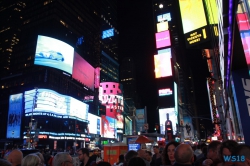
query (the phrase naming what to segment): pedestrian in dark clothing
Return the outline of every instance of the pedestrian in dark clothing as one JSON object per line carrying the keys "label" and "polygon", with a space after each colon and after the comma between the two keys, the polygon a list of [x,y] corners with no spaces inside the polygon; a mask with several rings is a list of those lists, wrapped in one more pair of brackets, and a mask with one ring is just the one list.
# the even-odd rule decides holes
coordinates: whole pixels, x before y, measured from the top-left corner
{"label": "pedestrian in dark clothing", "polygon": [[144,160],[140,157],[134,157],[129,161],[128,166],[146,166],[146,164]]}
{"label": "pedestrian in dark clothing", "polygon": [[154,154],[152,158],[152,160],[150,164],[152,166],[160,166],[162,164],[161,159],[162,161],[161,156],[161,154],[159,148],[159,146],[154,146],[153,148]]}
{"label": "pedestrian in dark clothing", "polygon": [[192,166],[192,164],[194,160],[194,154],[191,146],[187,144],[181,144],[177,146],[174,154],[175,160],[174,166]]}

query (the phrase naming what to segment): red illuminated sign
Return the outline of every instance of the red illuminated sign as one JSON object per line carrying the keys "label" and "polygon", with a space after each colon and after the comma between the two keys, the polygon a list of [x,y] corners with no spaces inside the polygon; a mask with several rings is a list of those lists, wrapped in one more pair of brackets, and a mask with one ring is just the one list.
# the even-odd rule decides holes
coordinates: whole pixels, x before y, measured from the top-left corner
{"label": "red illuminated sign", "polygon": [[156,48],[160,48],[164,47],[171,46],[170,38],[170,34],[169,31],[162,31],[164,32],[160,32],[155,34],[156,40]]}
{"label": "red illuminated sign", "polygon": [[239,13],[239,15],[238,13],[236,17],[238,25],[240,31],[245,30],[249,30],[250,28],[249,22],[248,19],[247,13]]}

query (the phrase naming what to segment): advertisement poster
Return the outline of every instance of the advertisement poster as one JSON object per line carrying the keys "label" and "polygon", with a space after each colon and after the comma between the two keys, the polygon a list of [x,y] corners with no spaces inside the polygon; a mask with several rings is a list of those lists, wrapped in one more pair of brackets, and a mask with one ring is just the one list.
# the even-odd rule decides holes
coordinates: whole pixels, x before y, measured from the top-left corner
{"label": "advertisement poster", "polygon": [[146,121],[145,120],[145,113],[144,109],[137,109],[136,112],[136,131],[139,132],[144,131],[144,125]]}
{"label": "advertisement poster", "polygon": [[89,132],[92,134],[96,134],[100,135],[101,133],[101,117],[99,117],[93,114],[89,113],[88,114],[89,125],[88,123]]}
{"label": "advertisement poster", "polygon": [[72,77],[83,84],[90,88],[92,90],[94,90],[95,68],[90,65],[86,60],[82,58],[79,54],[75,52],[74,61]]}
{"label": "advertisement poster", "polygon": [[34,62],[35,65],[39,65],[46,66],[62,70],[70,74],[72,74],[73,60],[74,52],[74,48],[66,43],[56,39],[50,37],[38,35],[36,50]]}
{"label": "advertisement poster", "polygon": [[132,121],[127,118],[125,118],[125,135],[132,135]]}
{"label": "advertisement poster", "polygon": [[10,95],[9,100],[9,107],[8,116],[7,131],[6,138],[20,138],[21,121],[22,115],[22,104],[23,96],[21,92],[20,94],[18,94]]}
{"label": "advertisement poster", "polygon": [[101,118],[102,120],[102,137],[111,138],[115,138],[117,137],[116,128],[116,119],[106,116],[103,115]]}
{"label": "advertisement poster", "polygon": [[163,77],[172,76],[172,71],[171,58],[171,54],[165,53],[161,53],[163,54],[154,55],[154,59],[155,71],[155,78],[159,78]]}
{"label": "advertisement poster", "polygon": [[177,115],[175,111],[175,108],[166,108],[162,109],[159,109],[159,119],[161,128],[160,129],[161,131],[160,132],[161,134],[165,134],[165,123],[167,120],[167,116],[168,114],[169,119],[172,123],[173,134],[175,135],[177,130],[176,125],[177,123],[178,125]]}
{"label": "advertisement poster", "polygon": [[168,30],[167,31],[159,32],[155,34],[156,42],[156,48],[160,48],[164,47],[171,46],[170,35],[170,34]]}
{"label": "advertisement poster", "polygon": [[192,122],[192,118],[188,116],[184,116],[183,119],[184,133],[184,138],[194,138],[194,131]]}
{"label": "advertisement poster", "polygon": [[[50,116],[58,118],[69,118],[73,119],[82,120],[83,121],[88,119],[88,115],[89,105],[78,100],[72,97],[64,95],[62,95],[52,90],[46,89],[39,89],[35,90],[25,91],[24,95],[24,99],[25,107],[24,105],[25,112],[25,116],[37,115],[41,115]],[[32,113],[32,108],[34,104],[35,106]]]}

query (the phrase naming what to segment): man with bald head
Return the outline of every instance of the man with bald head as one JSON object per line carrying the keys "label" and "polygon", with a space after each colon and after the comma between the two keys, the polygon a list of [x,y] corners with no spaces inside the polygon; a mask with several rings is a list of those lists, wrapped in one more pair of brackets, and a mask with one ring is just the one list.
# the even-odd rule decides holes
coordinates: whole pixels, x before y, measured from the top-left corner
{"label": "man with bald head", "polygon": [[191,166],[194,161],[194,154],[191,146],[187,144],[181,144],[177,146],[175,150],[174,156],[175,158],[175,162],[174,166],[181,166],[185,165],[186,166]]}
{"label": "man with bald head", "polygon": [[23,158],[23,154],[20,150],[16,149],[15,149],[11,151],[7,157],[7,159],[12,165],[13,166],[21,166],[21,163]]}

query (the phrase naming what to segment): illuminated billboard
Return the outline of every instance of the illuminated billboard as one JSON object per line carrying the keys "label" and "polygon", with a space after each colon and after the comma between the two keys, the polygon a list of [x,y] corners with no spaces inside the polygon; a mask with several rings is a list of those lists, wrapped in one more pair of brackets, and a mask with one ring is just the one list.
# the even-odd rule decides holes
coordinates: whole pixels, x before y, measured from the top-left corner
{"label": "illuminated billboard", "polygon": [[100,67],[96,67],[98,68],[95,68],[95,78],[94,82],[95,88],[99,88],[100,84]]}
{"label": "illuminated billboard", "polygon": [[206,42],[210,40],[210,36],[208,27],[204,27],[199,29],[198,29],[191,32],[189,32],[184,35],[185,37],[186,46],[188,47],[199,44]]}
{"label": "illuminated billboard", "polygon": [[157,90],[159,91],[158,94],[159,92],[159,96],[166,96],[174,94],[173,93],[173,91],[169,88],[165,88],[167,89],[161,89]]}
{"label": "illuminated billboard", "polygon": [[240,31],[249,30],[250,30],[250,25],[248,19],[248,15],[247,17],[248,13],[238,13],[236,16],[238,26]]}
{"label": "illuminated billboard", "polygon": [[[25,91],[24,95],[24,99],[25,107],[24,105],[25,112],[25,116],[39,115],[50,116],[58,118],[67,118],[76,119],[82,121],[87,121],[88,119],[88,113],[89,105],[82,102],[72,97],[64,95],[62,95],[52,90],[46,89],[39,89],[35,90],[36,89],[33,90]],[[32,110],[33,106],[34,104],[34,109]]]}
{"label": "illuminated billboard", "polygon": [[162,31],[164,32],[159,32],[155,34],[156,40],[156,48],[160,48],[164,47],[171,46],[170,35],[169,31]]}
{"label": "illuminated billboard", "polygon": [[22,117],[23,101],[23,94],[21,93],[18,94],[10,95],[9,100],[9,107],[8,116],[7,129],[6,138],[20,138],[20,133]]}
{"label": "illuminated billboard", "polygon": [[166,13],[164,14],[158,15],[157,17],[157,21],[160,22],[167,21],[171,21],[171,17],[170,13]]}
{"label": "illuminated billboard", "polygon": [[180,9],[181,13],[181,17],[183,26],[183,30],[184,34],[200,28],[206,26],[207,24],[204,8],[202,0],[179,0]]}
{"label": "illuminated billboard", "polygon": [[126,116],[125,118],[125,126],[124,124],[125,128],[125,135],[132,135],[132,129],[133,131],[132,126],[132,120],[127,118]]}
{"label": "illuminated billboard", "polygon": [[158,54],[166,53],[171,56],[169,57],[172,58],[171,49],[172,48],[165,48],[167,49],[162,49],[157,51]]}
{"label": "illuminated billboard", "polygon": [[155,72],[155,78],[159,78],[164,77],[172,76],[172,70],[171,61],[171,57],[170,59],[171,54],[167,53],[163,53],[163,54],[154,55]]}
{"label": "illuminated billboard", "polygon": [[94,82],[95,68],[93,67],[77,53],[75,51],[74,61],[72,77],[78,81],[85,85],[91,89],[94,90]]}
{"label": "illuminated billboard", "polygon": [[95,115],[90,113],[88,113],[88,117],[89,125],[88,123],[89,132],[92,134],[96,134],[100,135],[101,133],[101,117]]}
{"label": "illuminated billboard", "polygon": [[177,115],[178,117],[176,110],[175,112],[175,108],[166,108],[162,109],[159,109],[159,114],[160,128],[160,132],[161,134],[165,134],[165,123],[167,120],[167,113],[169,117],[169,119],[172,123],[173,132],[174,136],[177,130],[176,125],[177,123],[178,125]]}
{"label": "illuminated billboard", "polygon": [[243,47],[246,61],[249,71],[250,69],[250,30],[246,31],[241,31],[240,34]]}
{"label": "illuminated billboard", "polygon": [[168,24],[168,22],[159,22],[161,23],[157,23],[157,32],[167,31],[169,27]]}
{"label": "illuminated billboard", "polygon": [[216,2],[216,0],[205,0],[204,3],[205,1],[207,11],[208,13],[208,20],[209,24],[218,24],[218,19],[219,21],[218,16],[218,10]]}
{"label": "illuminated billboard", "polygon": [[183,123],[184,129],[184,137],[185,139],[189,138],[193,138],[194,136],[194,130],[192,122],[192,118],[188,116],[184,116],[183,119],[184,120],[180,123]]}
{"label": "illuminated billboard", "polygon": [[70,74],[72,74],[73,61],[74,53],[74,48],[66,43],[56,39],[50,37],[38,35],[38,36],[35,55],[34,62],[35,65],[39,65],[46,66],[62,70]]}
{"label": "illuminated billboard", "polygon": [[136,132],[139,132],[144,131],[144,125],[146,121],[145,118],[145,110],[143,109],[136,109],[136,113],[135,111],[136,115]]}
{"label": "illuminated billboard", "polygon": [[114,36],[114,29],[112,28],[113,29],[109,29],[102,32],[102,39],[108,38]]}
{"label": "illuminated billboard", "polygon": [[106,116],[102,115],[101,117],[102,123],[102,137],[111,138],[115,138],[117,137],[116,126],[116,119]]}

